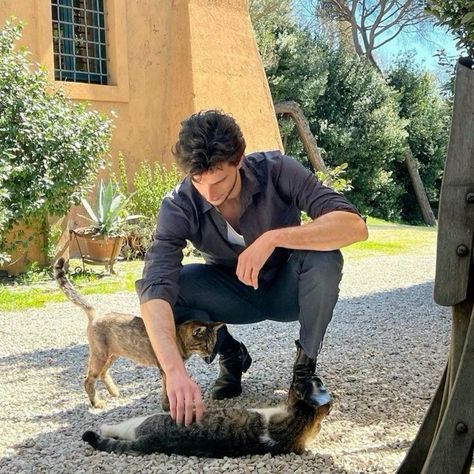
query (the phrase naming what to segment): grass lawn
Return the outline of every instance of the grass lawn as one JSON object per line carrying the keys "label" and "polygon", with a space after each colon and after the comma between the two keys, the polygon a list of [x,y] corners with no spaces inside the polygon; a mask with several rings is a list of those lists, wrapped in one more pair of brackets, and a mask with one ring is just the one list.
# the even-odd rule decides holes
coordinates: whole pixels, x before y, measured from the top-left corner
{"label": "grass lawn", "polygon": [[[414,253],[435,254],[436,230],[428,227],[395,224],[368,217],[369,239],[346,248],[343,251],[345,259],[352,258],[365,258],[380,255],[394,255],[408,253]],[[55,302],[66,301],[65,297],[52,279],[48,272],[44,271],[31,271],[20,278],[0,280],[0,311],[15,311],[44,306],[48,302]],[[70,260],[70,277],[74,285],[83,294],[99,294],[114,293],[120,291],[134,291],[134,282],[141,276],[143,261],[119,262],[115,265],[118,275],[109,275],[102,271],[103,267],[88,267],[89,271],[85,274],[74,270],[82,268],[80,260]],[[199,261],[199,259],[188,257],[184,262]]]}
{"label": "grass lawn", "polygon": [[436,244],[436,229],[431,227],[421,226],[413,226],[390,223],[382,220],[368,217],[367,222],[369,229],[369,239],[363,242],[357,243],[343,249],[344,256],[348,258],[363,258],[380,255],[394,255],[413,252],[420,253],[434,253]]}

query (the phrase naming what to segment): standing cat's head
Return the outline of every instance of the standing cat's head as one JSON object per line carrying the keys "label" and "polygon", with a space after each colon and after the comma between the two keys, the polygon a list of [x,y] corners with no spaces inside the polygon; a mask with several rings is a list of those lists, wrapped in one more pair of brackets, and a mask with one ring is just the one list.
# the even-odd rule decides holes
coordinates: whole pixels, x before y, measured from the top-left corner
{"label": "standing cat's head", "polygon": [[204,359],[207,363],[211,363],[217,353],[215,350],[218,338],[217,335],[219,329],[225,326],[225,324],[218,322],[209,322],[193,320],[177,325],[177,333],[184,357],[187,358],[194,354],[198,355]]}

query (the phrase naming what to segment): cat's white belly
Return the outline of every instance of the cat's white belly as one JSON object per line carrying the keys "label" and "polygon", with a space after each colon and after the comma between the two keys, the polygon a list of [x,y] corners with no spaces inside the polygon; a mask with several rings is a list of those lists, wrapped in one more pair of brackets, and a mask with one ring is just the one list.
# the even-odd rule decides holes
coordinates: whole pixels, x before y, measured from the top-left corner
{"label": "cat's white belly", "polygon": [[129,440],[134,441],[136,438],[135,432],[137,427],[141,425],[149,416],[138,417],[130,419],[118,424],[114,425],[101,425],[100,432],[103,437],[123,439],[124,440]]}
{"label": "cat's white belly", "polygon": [[271,438],[268,427],[271,417],[277,414],[285,415],[288,413],[286,407],[282,406],[277,407],[266,408],[256,409],[249,409],[249,411],[257,412],[262,416],[264,424],[264,431],[259,437],[260,442],[269,446],[273,446],[277,442]]}

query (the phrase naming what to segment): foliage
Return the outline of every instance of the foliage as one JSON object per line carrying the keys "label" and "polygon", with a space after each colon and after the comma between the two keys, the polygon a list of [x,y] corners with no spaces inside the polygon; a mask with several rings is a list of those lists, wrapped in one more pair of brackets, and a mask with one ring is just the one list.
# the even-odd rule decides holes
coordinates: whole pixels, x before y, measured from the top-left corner
{"label": "foliage", "polygon": [[124,225],[128,222],[144,217],[140,215],[127,215],[127,208],[130,204],[133,194],[127,197],[121,193],[111,179],[105,185],[101,178],[99,185],[96,201],[95,209],[93,209],[89,202],[83,197],[81,201],[89,217],[85,216],[81,216],[91,222],[90,233],[99,234],[110,236],[122,235]]}
{"label": "foliage", "polygon": [[398,117],[396,96],[376,71],[365,61],[342,50],[327,49],[326,59],[329,72],[326,90],[318,102],[316,116],[312,123],[312,129],[318,139],[325,162],[330,166],[335,166],[343,162],[348,162],[347,176],[351,181],[353,188],[349,196],[362,213],[389,219],[397,219],[401,211],[399,201],[403,188],[393,180],[393,163],[403,159],[405,149],[404,142],[406,135],[404,128],[405,122]]}
{"label": "foliage", "polygon": [[[399,198],[403,191],[402,187],[393,180],[393,161],[403,160],[405,132],[404,128],[405,122],[398,117],[396,95],[367,62],[345,52],[331,49],[322,38],[312,37],[304,32],[305,42],[294,42],[303,50],[300,55],[289,54],[282,48],[277,68],[268,69],[269,82],[275,101],[293,99],[301,104],[328,167],[335,167],[348,162],[347,177],[354,189],[347,195],[364,213],[387,218],[398,218],[401,212]],[[286,121],[282,123],[282,133],[286,138],[286,152],[296,158],[309,167],[302,145],[294,127]],[[297,66],[298,57],[304,57],[311,46],[314,66],[309,72],[304,70],[306,63]],[[307,77],[319,73],[319,87],[308,86]],[[295,75],[292,79],[274,81],[285,75]]]}
{"label": "foliage", "polygon": [[325,185],[331,188],[336,191],[341,193],[345,191],[350,191],[353,187],[350,181],[343,176],[346,172],[348,165],[347,163],[343,163],[331,169],[326,172],[318,171],[316,173],[317,178]]}
{"label": "foliage", "polygon": [[449,28],[457,39],[457,47],[465,49],[469,57],[474,59],[474,4],[472,0],[427,0],[427,7],[425,11],[438,19],[437,24],[445,26]]}
{"label": "foliage", "polygon": [[181,173],[174,164],[170,167],[156,162],[152,164],[143,161],[138,169],[133,178],[133,184],[135,191],[131,201],[131,208],[135,212],[139,213],[143,215],[154,223],[163,198],[181,181],[182,177]]}
{"label": "foliage", "polygon": [[[103,163],[102,158],[108,149],[111,125],[110,120],[98,112],[87,110],[85,105],[72,102],[49,81],[46,71],[29,62],[27,52],[13,48],[15,41],[20,38],[22,26],[7,22],[0,32],[0,237],[4,236],[17,221],[44,220],[45,214],[64,215],[72,204],[78,204],[90,185],[98,169]],[[6,254],[10,250],[1,238],[0,243],[0,253]]]}
{"label": "foliage", "polygon": [[[400,116],[407,121],[408,141],[411,150],[418,165],[419,172],[432,208],[437,209],[439,198],[439,192],[448,142],[451,111],[449,101],[442,99],[436,86],[435,78],[429,73],[421,70],[416,66],[412,56],[407,56],[398,60],[389,72],[387,78],[389,84],[397,90]],[[422,217],[406,167],[401,163],[395,163],[395,174],[397,181],[403,185],[406,191],[402,197],[402,218],[409,222],[423,222]]]}
{"label": "foliage", "polygon": [[132,224],[130,222],[123,227],[123,232],[126,236],[124,244],[121,250],[121,255],[127,260],[141,259],[144,258],[146,252],[153,239],[153,235],[156,227],[155,223],[148,219]]}
{"label": "foliage", "polygon": [[[121,252],[122,256],[128,260],[144,257],[145,253],[153,238],[156,226],[156,217],[162,201],[166,194],[172,190],[182,179],[181,174],[176,166],[167,167],[159,163],[151,164],[147,162],[142,162],[133,177],[133,186],[135,190],[130,199],[130,209],[134,212],[139,213],[143,218],[137,223],[132,224],[128,223],[123,228],[126,240]],[[124,194],[128,194],[128,179],[123,156],[119,154],[118,163],[119,176],[116,180],[116,185]]]}

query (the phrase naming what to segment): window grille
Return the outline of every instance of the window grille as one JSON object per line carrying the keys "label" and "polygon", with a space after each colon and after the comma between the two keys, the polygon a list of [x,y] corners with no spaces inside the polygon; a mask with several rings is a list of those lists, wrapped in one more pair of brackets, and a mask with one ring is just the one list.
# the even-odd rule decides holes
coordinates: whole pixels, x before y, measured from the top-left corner
{"label": "window grille", "polygon": [[52,20],[55,78],[57,80],[81,82],[97,84],[107,84],[107,69],[106,52],[104,0],[52,0]]}

